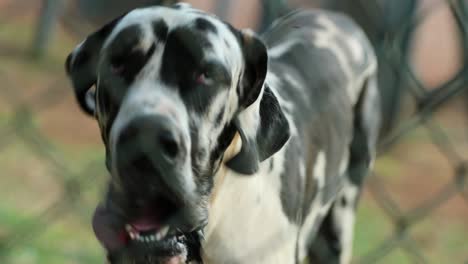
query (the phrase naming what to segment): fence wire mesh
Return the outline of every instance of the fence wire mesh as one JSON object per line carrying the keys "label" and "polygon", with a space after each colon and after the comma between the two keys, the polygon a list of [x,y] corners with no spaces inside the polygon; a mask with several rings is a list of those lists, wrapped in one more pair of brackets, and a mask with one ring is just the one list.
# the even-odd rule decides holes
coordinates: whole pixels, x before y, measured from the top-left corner
{"label": "fence wire mesh", "polygon": [[[361,1],[322,1],[325,7],[346,12],[355,18],[364,28],[375,45],[382,70],[380,81],[384,101],[385,123],[376,169],[368,178],[357,218],[354,263],[468,263],[468,108],[465,103],[468,97],[468,4],[465,0],[403,1]],[[58,32],[49,48],[49,55],[39,62],[29,60],[30,40],[36,29],[36,11],[41,6],[40,2],[0,0],[0,194],[0,263],[102,263],[103,255],[91,232],[90,217],[107,181],[104,166],[104,151],[99,142],[98,128],[78,111],[62,69],[65,55],[93,24],[84,24],[81,17],[74,12],[78,2],[64,4],[56,26]],[[444,9],[454,25],[458,50],[456,61],[461,58],[458,72],[437,85],[429,87],[413,64],[412,58],[417,51],[413,45],[418,31],[431,16]],[[436,49],[423,54],[428,56],[445,51]],[[226,16],[226,6],[216,9]],[[447,65],[441,64],[432,67],[443,69]],[[436,37],[432,41],[447,41]],[[269,10],[275,10],[276,6],[268,6]]]}

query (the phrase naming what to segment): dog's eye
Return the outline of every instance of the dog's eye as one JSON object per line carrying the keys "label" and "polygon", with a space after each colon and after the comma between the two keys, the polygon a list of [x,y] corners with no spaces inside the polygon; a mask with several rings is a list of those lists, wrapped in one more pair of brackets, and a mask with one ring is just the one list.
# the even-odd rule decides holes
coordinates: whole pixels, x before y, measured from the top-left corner
{"label": "dog's eye", "polygon": [[197,72],[195,76],[195,80],[197,84],[206,85],[214,84],[215,82],[218,83],[222,83],[227,82],[228,78],[228,76],[227,72],[223,66],[217,63],[210,63],[206,65],[205,64],[204,70]]}
{"label": "dog's eye", "polygon": [[212,77],[208,71],[204,71],[202,72],[197,74],[196,78],[195,79],[197,84],[205,85],[208,84],[212,83]]}

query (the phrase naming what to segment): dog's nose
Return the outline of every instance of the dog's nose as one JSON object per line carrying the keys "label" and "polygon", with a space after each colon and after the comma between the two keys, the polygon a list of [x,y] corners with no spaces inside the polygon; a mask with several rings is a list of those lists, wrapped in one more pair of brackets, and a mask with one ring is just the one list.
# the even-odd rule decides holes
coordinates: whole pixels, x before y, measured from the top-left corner
{"label": "dog's nose", "polygon": [[119,163],[132,163],[143,158],[148,160],[156,168],[161,167],[166,168],[171,165],[175,165],[177,161],[183,157],[184,153],[181,142],[181,134],[175,123],[168,118],[163,116],[152,116],[148,115],[135,118],[131,121],[122,129],[117,141],[117,152]]}

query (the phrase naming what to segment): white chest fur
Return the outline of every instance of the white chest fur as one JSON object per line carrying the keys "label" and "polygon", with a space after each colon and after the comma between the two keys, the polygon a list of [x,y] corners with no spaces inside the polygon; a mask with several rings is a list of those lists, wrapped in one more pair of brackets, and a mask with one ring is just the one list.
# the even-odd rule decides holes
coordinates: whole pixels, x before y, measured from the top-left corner
{"label": "white chest fur", "polygon": [[213,264],[239,264],[243,263],[272,264],[282,264],[295,263],[296,246],[298,227],[289,221],[283,211],[280,197],[282,164],[278,159],[282,159],[282,152],[275,156],[275,167],[270,171],[268,162],[263,162],[260,167],[259,173],[251,176],[240,175],[223,168],[221,172],[223,179],[217,180],[216,193],[211,203],[209,223],[205,230],[205,241],[202,247],[203,249],[204,263]]}

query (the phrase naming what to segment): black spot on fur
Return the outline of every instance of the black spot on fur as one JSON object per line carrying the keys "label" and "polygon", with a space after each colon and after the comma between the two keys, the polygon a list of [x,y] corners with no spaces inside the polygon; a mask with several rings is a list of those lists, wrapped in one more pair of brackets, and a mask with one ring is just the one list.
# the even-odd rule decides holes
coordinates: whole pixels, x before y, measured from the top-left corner
{"label": "black spot on fur", "polygon": [[224,113],[224,108],[222,108],[220,112],[217,115],[215,120],[215,124],[216,126],[220,126],[223,119]]}
{"label": "black spot on fur", "polygon": [[152,25],[154,34],[156,36],[157,40],[157,41],[164,42],[165,42],[167,37],[168,31],[168,26],[162,19],[160,20],[154,21]]}
{"label": "black spot on fur", "polygon": [[135,48],[139,43],[143,34],[142,30],[139,26],[135,25],[134,26],[130,26],[124,29],[119,33],[111,44],[108,49],[110,53],[110,63],[112,68],[119,69],[117,74],[125,80],[127,84],[131,83],[153,54],[155,50],[155,44],[153,43],[149,50],[135,49]]}
{"label": "black spot on fur", "polygon": [[224,42],[227,48],[230,49],[231,49],[231,44],[225,39],[224,38]]}
{"label": "black spot on fur", "polygon": [[211,32],[215,34],[217,33],[217,29],[211,22],[204,18],[197,18],[195,21],[195,26],[198,30]]}
{"label": "black spot on fur", "polygon": [[348,203],[346,197],[342,196],[340,200],[340,203],[342,207],[346,207]]}
{"label": "black spot on fur", "polygon": [[354,115],[354,133],[351,145],[350,165],[349,166],[349,178],[352,183],[357,186],[362,186],[368,171],[371,160],[371,156],[369,142],[368,143],[369,137],[365,125],[365,121],[360,113],[364,112],[363,111],[364,103],[368,85],[368,80],[366,80],[361,93],[355,106],[354,112],[359,114]]}
{"label": "black spot on fur", "polygon": [[210,157],[210,158],[212,162],[220,158],[224,152],[228,147],[231,143],[235,135],[236,131],[235,127],[231,124],[227,126],[226,126],[221,134],[218,139],[218,143],[216,148],[211,152]]}
{"label": "black spot on fur", "polygon": [[339,235],[338,231],[335,226],[332,215],[330,210],[325,218],[321,224],[319,231],[312,244],[309,248],[309,260],[313,262],[310,263],[339,263],[339,258],[341,254],[342,250],[342,246],[339,239]]}
{"label": "black spot on fur", "polygon": [[165,50],[162,57],[161,78],[166,84],[177,85],[182,89],[187,89],[193,86],[193,80],[195,76],[195,70],[200,68],[202,57],[203,59],[203,46],[197,35],[187,28],[179,28],[172,31],[168,34]]}
{"label": "black spot on fur", "polygon": [[189,27],[180,27],[168,33],[165,49],[162,58],[161,77],[162,81],[172,87],[178,89],[184,101],[189,109],[196,112],[206,112],[213,98],[219,90],[220,83],[216,81],[212,84],[203,84],[196,81],[198,75],[207,70],[215,75],[223,72],[216,63],[209,63],[204,60],[204,53],[210,51],[212,47],[206,36]]}

